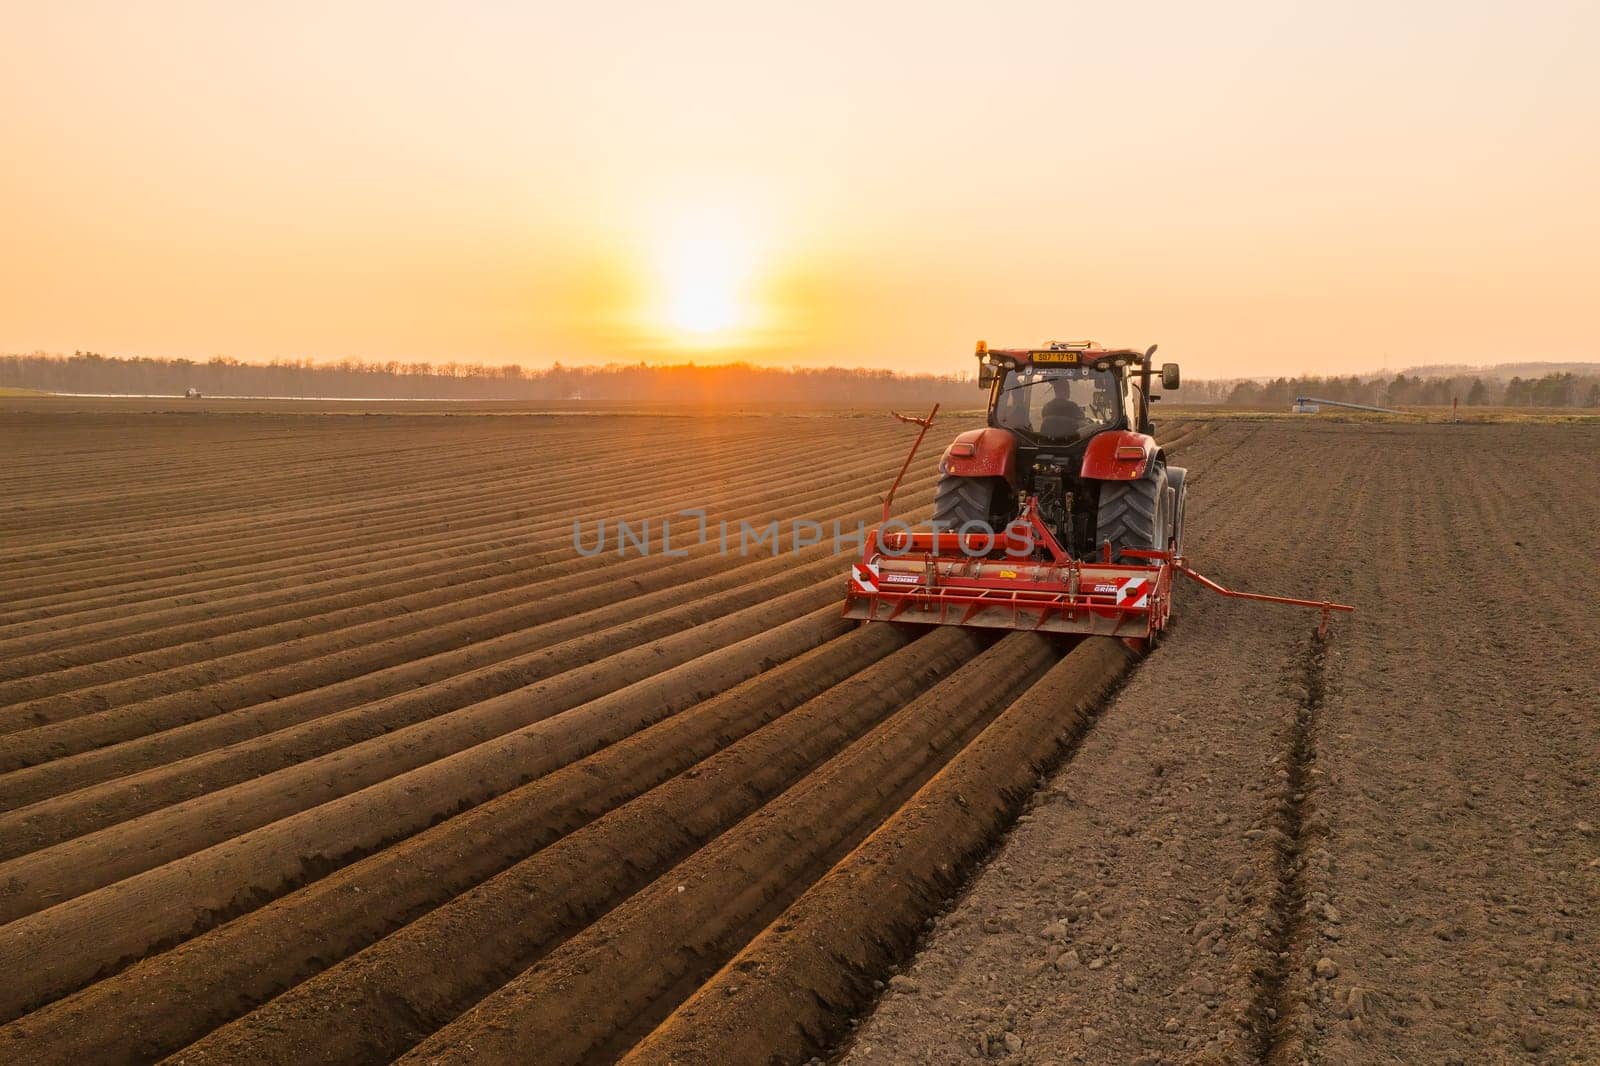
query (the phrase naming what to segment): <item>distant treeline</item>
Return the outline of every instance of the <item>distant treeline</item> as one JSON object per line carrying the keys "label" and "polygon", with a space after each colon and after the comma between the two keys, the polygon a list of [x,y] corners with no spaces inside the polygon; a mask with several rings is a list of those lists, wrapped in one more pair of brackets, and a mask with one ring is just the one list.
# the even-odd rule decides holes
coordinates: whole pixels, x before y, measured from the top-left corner
{"label": "distant treeline", "polygon": [[[487,366],[481,364],[282,360],[256,365],[221,356],[208,360],[129,358],[79,351],[70,356],[41,353],[0,356],[0,385],[73,393],[180,395],[193,388],[206,395],[397,399],[456,399],[685,404],[789,403],[828,406],[981,406],[984,401],[971,376],[902,374],[885,370],[835,368],[809,369],[762,368],[746,364],[650,366],[642,363],[529,370],[517,365]],[[1457,399],[1466,406],[1600,407],[1600,374],[1561,371],[1530,378],[1464,374],[1278,378],[1270,380],[1189,380],[1173,399],[1190,404],[1212,403],[1251,408],[1285,408],[1301,395],[1381,406],[1446,405]]]}
{"label": "distant treeline", "polygon": [[1600,407],[1600,374],[1554,372],[1538,377],[1514,377],[1504,380],[1491,376],[1466,375],[1428,376],[1397,374],[1391,377],[1312,377],[1278,378],[1267,381],[1202,381],[1184,385],[1183,400],[1192,403],[1218,403],[1249,408],[1285,408],[1302,396],[1387,407],[1447,405],[1458,400],[1462,405],[1526,407]]}
{"label": "distant treeline", "polygon": [[42,353],[0,356],[0,384],[68,393],[182,395],[192,387],[204,395],[387,399],[455,399],[687,404],[753,404],[788,403],[828,406],[927,406],[935,403],[971,408],[984,403],[972,377],[900,374],[882,369],[774,369],[745,364],[649,366],[645,364],[527,369],[517,365],[491,366],[467,363],[373,363],[345,360],[334,363],[285,360],[256,365],[221,356],[208,360],[129,358],[79,351],[69,357]]}

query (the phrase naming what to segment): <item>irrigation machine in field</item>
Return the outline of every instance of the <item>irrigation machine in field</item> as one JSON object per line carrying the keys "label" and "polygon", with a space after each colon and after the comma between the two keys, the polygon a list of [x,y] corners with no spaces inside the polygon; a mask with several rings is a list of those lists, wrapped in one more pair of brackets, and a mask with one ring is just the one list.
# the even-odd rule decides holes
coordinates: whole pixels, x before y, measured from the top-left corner
{"label": "irrigation machine in field", "polygon": [[[1324,634],[1332,612],[1354,610],[1345,604],[1232,591],[1190,569],[1182,553],[1187,471],[1168,464],[1150,421],[1155,346],[1144,352],[1060,341],[1032,349],[992,349],[978,342],[979,386],[988,391],[987,426],[958,435],[942,456],[931,530],[919,530],[889,518],[893,498],[937,413],[938,404],[924,417],[896,416],[921,428],[883,503],[883,522],[869,533],[849,576],[845,615],[856,619],[1030,630],[1116,637],[1143,651],[1168,625],[1175,579],[1180,574],[1224,596],[1319,609]],[[1163,390],[1179,388],[1179,367],[1168,362],[1158,372]]]}

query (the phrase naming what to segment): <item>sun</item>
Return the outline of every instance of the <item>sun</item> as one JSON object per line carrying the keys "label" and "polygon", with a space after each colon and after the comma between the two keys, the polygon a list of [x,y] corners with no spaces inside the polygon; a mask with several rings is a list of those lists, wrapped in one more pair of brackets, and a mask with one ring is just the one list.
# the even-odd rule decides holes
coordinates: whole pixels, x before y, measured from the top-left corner
{"label": "sun", "polygon": [[721,242],[702,238],[684,242],[672,250],[668,282],[668,313],[671,324],[677,329],[694,334],[710,334],[726,331],[739,324],[741,288],[730,249]]}
{"label": "sun", "polygon": [[753,286],[756,258],[749,238],[728,220],[702,217],[683,221],[661,238],[657,259],[663,324],[685,345],[733,344],[754,325],[755,312]]}

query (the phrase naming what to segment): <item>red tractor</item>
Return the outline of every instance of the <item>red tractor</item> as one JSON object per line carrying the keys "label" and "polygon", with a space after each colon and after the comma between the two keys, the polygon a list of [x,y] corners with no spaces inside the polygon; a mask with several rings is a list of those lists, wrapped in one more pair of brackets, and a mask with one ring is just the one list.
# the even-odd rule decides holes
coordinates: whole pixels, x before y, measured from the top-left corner
{"label": "red tractor", "polygon": [[[1225,596],[1321,609],[1323,633],[1332,612],[1354,610],[1349,605],[1231,591],[1193,571],[1183,557],[1185,469],[1168,466],[1150,420],[1154,346],[1144,352],[1061,342],[1030,349],[992,349],[978,342],[979,385],[988,390],[988,427],[963,433],[947,448],[941,460],[932,531],[916,530],[890,518],[893,498],[939,408],[924,418],[897,416],[922,428],[883,503],[883,523],[865,536],[861,560],[851,566],[844,609],[846,617],[877,621],[1007,628],[1115,637],[1142,651],[1169,623],[1175,577],[1181,574]],[[1166,363],[1160,370],[1161,386],[1170,390],[1179,387],[1178,366]]]}
{"label": "red tractor", "polygon": [[[1052,343],[1036,349],[990,349],[978,341],[979,386],[988,390],[988,427],[960,434],[944,453],[935,502],[935,529],[1003,530],[1021,516],[1030,498],[1036,499],[1039,517],[1061,546],[1078,559],[1093,558],[1110,545],[1109,561],[1121,561],[1125,550],[1169,550],[1181,554],[1185,469],[1170,466],[1154,438],[1149,408],[1159,397],[1151,394],[1153,346],[1144,353],[1129,349],[1104,349],[1092,343]],[[1169,362],[1160,368],[1160,386],[1170,391],[1179,387],[1179,366]]]}

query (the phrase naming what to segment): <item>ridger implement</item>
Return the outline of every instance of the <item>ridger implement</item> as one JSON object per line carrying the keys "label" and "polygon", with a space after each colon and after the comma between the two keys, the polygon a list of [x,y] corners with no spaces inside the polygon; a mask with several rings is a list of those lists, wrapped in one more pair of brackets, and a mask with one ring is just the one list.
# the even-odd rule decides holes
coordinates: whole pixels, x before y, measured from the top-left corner
{"label": "ridger implement", "polygon": [[[992,352],[979,341],[980,385],[989,389],[989,427],[960,435],[944,454],[932,530],[914,530],[889,518],[892,500],[938,411],[938,404],[923,418],[895,416],[921,428],[884,501],[882,524],[868,533],[848,581],[844,616],[863,620],[988,627],[1116,637],[1143,651],[1168,624],[1176,573],[1225,596],[1318,609],[1324,636],[1333,611],[1354,611],[1350,605],[1232,591],[1190,569],[1182,554],[1186,471],[1167,466],[1148,414],[1153,351],[1106,350],[1089,343]],[[1178,387],[1178,367],[1167,363],[1160,374],[1165,389]]]}

